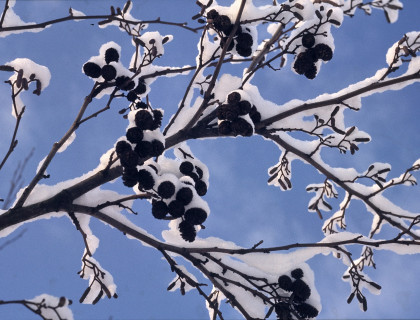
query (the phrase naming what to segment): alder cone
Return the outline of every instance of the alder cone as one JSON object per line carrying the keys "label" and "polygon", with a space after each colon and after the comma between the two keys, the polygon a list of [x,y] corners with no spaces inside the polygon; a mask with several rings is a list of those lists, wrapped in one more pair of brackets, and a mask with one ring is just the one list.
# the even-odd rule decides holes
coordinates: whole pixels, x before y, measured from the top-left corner
{"label": "alder cone", "polygon": [[114,80],[117,74],[116,70],[113,66],[109,65],[104,65],[101,70],[101,74],[105,81],[109,81]]}
{"label": "alder cone", "polygon": [[218,130],[219,134],[224,135],[228,135],[232,133],[231,122],[226,120],[225,120],[219,123]]}
{"label": "alder cone", "polygon": [[170,181],[162,181],[158,187],[157,191],[159,196],[165,199],[167,199],[173,196],[175,192],[175,188],[174,184]]}
{"label": "alder cone", "polygon": [[179,200],[174,200],[170,202],[168,206],[168,210],[170,215],[175,218],[179,218],[183,216],[185,212],[185,208],[183,203]]}
{"label": "alder cone", "polygon": [[184,220],[179,225],[179,229],[181,236],[185,241],[192,242],[195,240],[196,236],[196,231],[194,225],[193,225],[188,222]]}
{"label": "alder cone", "polygon": [[114,62],[118,62],[119,60],[119,55],[118,51],[114,48],[110,48],[106,50],[105,55],[105,60],[107,64],[114,61]]}
{"label": "alder cone", "polygon": [[100,77],[101,73],[101,67],[98,65],[92,62],[88,62],[83,65],[83,72],[88,76],[92,78],[96,78]]}
{"label": "alder cone", "polygon": [[159,200],[153,200],[152,203],[152,215],[157,219],[164,219],[169,211],[168,208],[167,204],[163,201]]}

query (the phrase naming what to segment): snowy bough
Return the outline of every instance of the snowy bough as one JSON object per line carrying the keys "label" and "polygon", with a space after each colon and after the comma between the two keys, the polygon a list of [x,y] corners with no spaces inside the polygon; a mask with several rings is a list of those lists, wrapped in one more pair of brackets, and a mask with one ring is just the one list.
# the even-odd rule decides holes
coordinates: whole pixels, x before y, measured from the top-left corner
{"label": "snowy bough", "polygon": [[[371,136],[352,123],[347,116],[360,110],[365,97],[391,90],[401,90],[420,81],[420,32],[407,30],[379,59],[385,56],[383,68],[369,77],[334,93],[326,93],[305,101],[294,99],[284,103],[266,98],[262,92],[260,75],[293,71],[290,77],[304,77],[308,83],[316,82],[325,64],[334,64],[334,36],[339,36],[341,27],[350,16],[382,10],[389,23],[395,22],[403,5],[399,0],[368,1],[358,0],[289,0],[284,2],[243,0],[228,1],[202,0],[189,4],[196,12],[189,23],[159,19],[141,20],[141,13],[131,1],[105,12],[83,13],[72,8],[63,16],[48,21],[24,22],[14,10],[16,1],[6,0],[0,20],[0,37],[14,37],[17,33],[42,31],[65,23],[95,23],[105,31],[115,28],[122,32],[118,42],[109,41],[94,50],[84,49],[78,79],[90,79],[90,88],[86,88],[81,106],[64,135],[58,137],[48,153],[39,159],[33,159],[31,153],[18,165],[11,184],[2,179],[10,193],[3,195],[4,209],[0,211],[0,235],[3,239],[2,249],[12,244],[17,246],[23,226],[40,219],[67,217],[78,233],[85,248],[81,260],[80,277],[87,280],[85,290],[79,294],[79,303],[97,304],[103,298],[118,298],[119,291],[110,270],[99,262],[95,254],[104,235],[94,233],[91,222],[98,220],[120,231],[122,235],[160,253],[175,276],[166,289],[184,294],[192,290],[201,296],[211,319],[224,319],[224,311],[230,306],[246,319],[312,319],[320,315],[322,302],[315,285],[316,276],[310,266],[310,259],[321,254],[327,259],[339,259],[344,267],[336,275],[349,284],[348,295],[342,297],[343,302],[358,304],[363,311],[368,310],[367,293],[380,294],[381,284],[366,274],[366,268],[375,266],[374,255],[377,250],[387,250],[402,254],[420,254],[420,213],[407,210],[386,196],[402,186],[417,186],[416,175],[420,168],[420,159],[408,159],[405,171],[393,173],[389,163],[373,162],[361,171],[329,164],[324,155],[330,151],[356,159],[363,151],[363,145],[371,142]],[[243,246],[215,237],[201,237],[202,232],[213,233],[206,224],[219,214],[206,199],[207,193],[218,185],[210,184],[212,172],[194,152],[193,140],[235,138],[239,145],[246,139],[263,139],[277,146],[278,162],[267,168],[268,184],[286,192],[292,188],[294,167],[299,161],[312,167],[323,178],[307,182],[305,200],[309,213],[320,218],[322,235],[317,242],[310,242],[265,246],[263,240]],[[12,115],[6,115],[16,124],[11,132],[2,132],[2,139],[9,141],[1,156],[0,171],[10,170],[19,151],[18,136],[25,124],[25,100],[36,104],[30,93],[42,96],[53,78],[48,68],[30,59],[18,57],[11,61],[0,61],[0,70],[11,95]],[[72,157],[69,145],[78,143],[78,130],[108,114],[124,125],[125,130],[108,142],[108,150],[104,155],[90,154],[100,165],[82,176],[49,184],[48,179],[61,179],[48,173],[59,155]],[[42,294],[28,300],[8,300],[3,289],[0,304],[20,304],[45,319],[72,319],[71,298]],[[171,50],[170,43],[184,40],[158,31],[162,27],[195,36],[196,58],[188,65],[163,66],[160,62]],[[177,106],[157,106],[154,99],[165,92],[165,86],[175,86],[180,77],[188,78],[187,85],[178,89]],[[356,201],[366,206],[363,233],[346,221],[351,207]],[[39,163],[28,184],[19,190],[23,169],[33,160]],[[160,229],[159,235],[146,230],[151,225],[142,222],[141,215],[153,216],[152,224]],[[264,203],[260,203],[256,219],[264,219]],[[258,229],[258,222],[249,228]]]}

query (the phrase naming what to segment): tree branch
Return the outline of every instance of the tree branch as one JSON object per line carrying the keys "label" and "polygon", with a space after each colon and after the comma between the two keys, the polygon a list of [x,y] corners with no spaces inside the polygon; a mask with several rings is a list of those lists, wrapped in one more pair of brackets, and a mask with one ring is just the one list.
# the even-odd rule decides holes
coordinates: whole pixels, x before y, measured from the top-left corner
{"label": "tree branch", "polygon": [[360,88],[354,90],[336,97],[311,103],[304,103],[289,110],[280,113],[274,116],[268,118],[261,121],[255,125],[256,129],[257,130],[270,125],[277,121],[281,120],[301,112],[323,107],[336,104],[340,104],[344,101],[351,98],[361,95],[365,93],[397,84],[416,79],[420,79],[420,73],[418,72],[413,74],[403,76],[380,82],[373,83],[367,86]]}
{"label": "tree branch", "polygon": [[370,197],[363,194],[352,188],[346,183],[342,181],[336,176],[327,169],[320,163],[315,160],[310,156],[289,144],[279,137],[265,132],[262,129],[257,132],[262,136],[275,142],[282,147],[292,153],[296,155],[304,161],[310,164],[329,179],[333,181],[343,189],[349,193],[349,194],[358,198],[361,200],[369,207],[380,217],[385,220],[390,224],[395,227],[405,232],[411,236],[415,239],[420,240],[420,236],[412,232],[405,227],[399,223],[388,217],[386,213],[373,203]]}

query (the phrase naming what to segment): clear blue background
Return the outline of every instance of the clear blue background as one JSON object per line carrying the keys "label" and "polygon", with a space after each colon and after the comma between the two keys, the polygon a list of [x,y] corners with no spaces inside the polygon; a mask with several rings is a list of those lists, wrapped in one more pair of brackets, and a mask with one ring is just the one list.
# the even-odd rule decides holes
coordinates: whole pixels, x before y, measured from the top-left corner
{"label": "clear blue background", "polygon": [[[84,246],[80,235],[67,218],[34,222],[24,227],[27,231],[22,238],[0,251],[0,299],[29,299],[42,293],[68,297],[74,300],[72,308],[76,319],[200,319],[208,317],[202,298],[193,290],[183,297],[178,293],[168,293],[165,288],[175,276],[159,253],[124,237],[117,231],[99,222],[93,222],[91,226],[101,242],[95,257],[114,277],[120,298],[100,301],[96,306],[78,304],[78,299],[88,284],[75,273],[80,269]],[[323,177],[310,167],[298,162],[293,163],[293,191],[285,192],[267,185],[267,168],[278,162],[278,148],[258,137],[190,142],[191,149],[210,169],[210,189],[205,198],[210,205],[212,212],[200,237],[217,236],[248,247],[263,239],[266,246],[299,242],[320,241],[322,222],[315,214],[307,212],[306,207],[311,196],[305,192],[306,184],[323,181]],[[51,84],[39,97],[29,94],[22,96],[27,108],[18,137],[19,145],[0,175],[0,197],[5,197],[14,167],[34,147],[36,151],[24,173],[26,183],[31,179],[39,162],[70,125],[93,82],[81,73],[81,67],[91,56],[95,56],[103,43],[114,41],[122,46],[122,62],[128,65],[132,52],[130,38],[113,27],[101,29],[87,21],[56,24],[40,33],[27,33],[0,38],[0,65],[23,56],[49,68],[52,74]],[[407,0],[396,24],[388,24],[382,12],[377,10],[369,17],[359,11],[354,18],[345,18],[344,26],[334,31],[336,49],[333,60],[324,66],[316,80],[310,81],[291,72],[289,66],[280,72],[266,70],[252,82],[260,86],[262,96],[279,104],[294,98],[309,99],[325,92],[331,93],[374,74],[376,70],[386,66],[385,55],[388,48],[408,31],[419,30],[420,1]],[[315,272],[315,281],[323,303],[320,319],[344,318],[353,319],[418,318],[419,279],[417,274],[420,263],[419,256],[401,256],[387,252],[376,252],[377,270],[366,270],[370,277],[384,287],[379,297],[368,294],[368,313],[362,313],[356,303],[346,304],[349,286],[340,279],[346,267],[331,256],[318,256],[309,261]],[[419,85],[414,85],[400,91],[378,94],[363,100],[362,111],[348,114],[347,126],[355,125],[372,135],[372,141],[353,156],[329,152],[324,156],[333,166],[353,166],[362,172],[374,161],[389,162],[394,166],[390,176],[397,176],[420,157],[419,106]],[[78,176],[97,166],[99,157],[125,132],[127,122],[116,112],[127,105],[124,100],[114,102],[112,109],[78,129],[76,141],[62,154],[58,155],[49,169],[50,179],[42,182],[50,184]],[[110,5],[123,6],[123,1],[18,1],[14,9],[24,21],[42,21],[67,15],[70,6],[87,14],[108,14]],[[199,10],[194,1],[178,0],[141,0],[134,3],[133,16],[140,19],[156,19],[186,22]],[[181,66],[195,63],[196,43],[199,35],[173,26],[151,25],[148,30],[174,35],[174,41],[166,45],[166,54],[157,62],[161,65]],[[189,79],[188,75],[156,80],[150,98],[153,105],[165,109],[164,124],[175,110]],[[6,152],[14,123],[11,114],[9,85],[0,85],[1,104],[0,109],[0,153]],[[141,202],[134,206],[139,215],[129,218],[158,237],[166,224],[151,218],[149,205]],[[367,231],[372,217],[359,202],[353,202],[346,219],[351,231]],[[418,211],[419,188],[399,187],[388,196],[408,210]],[[20,306],[0,306],[0,319],[38,319]],[[223,310],[226,320],[241,317],[227,305]],[[94,101],[89,108],[93,112],[104,106],[106,99]],[[127,194],[131,191],[118,182],[108,188],[116,188]],[[0,73],[0,80],[7,80],[9,73]],[[342,193],[339,199],[331,202],[337,207],[343,197]],[[1,245],[8,239],[0,239]]]}

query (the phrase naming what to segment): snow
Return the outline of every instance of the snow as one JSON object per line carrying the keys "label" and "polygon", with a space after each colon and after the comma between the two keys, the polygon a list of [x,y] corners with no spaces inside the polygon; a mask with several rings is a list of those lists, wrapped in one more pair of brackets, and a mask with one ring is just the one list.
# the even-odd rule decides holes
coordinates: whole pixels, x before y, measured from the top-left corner
{"label": "snow", "polygon": [[[13,8],[16,4],[16,0],[10,0],[8,3],[9,7],[6,13],[3,23],[2,27],[4,28],[11,27],[15,27],[36,24],[33,22],[26,22],[22,21],[20,17],[14,12]],[[0,38],[3,38],[12,34],[17,34],[27,32],[39,32],[44,30],[46,28],[33,28],[29,29],[21,30],[6,31],[0,32]],[[48,27],[50,26],[45,26]]]}
{"label": "snow", "polygon": [[[107,288],[111,296],[112,297],[116,292],[117,287],[115,283],[111,274],[107,270],[103,269],[97,260],[92,257],[87,257],[88,262],[86,265],[82,264],[83,274],[82,272],[83,279],[89,279],[89,284],[90,290],[84,301],[81,303],[88,304],[92,304],[99,294],[100,292],[104,292],[102,286],[96,279],[98,276],[96,269],[99,269],[102,273],[100,279],[101,283]],[[100,299],[103,299],[108,296],[104,293]],[[94,265],[94,268],[88,267]]]}
{"label": "snow", "polygon": [[[136,19],[131,15],[131,11],[133,7],[133,1],[131,1],[129,6],[126,8],[126,12],[122,12],[122,13],[123,14],[119,15],[114,16],[127,21],[134,22],[140,22],[140,21]],[[97,25],[101,28],[105,28],[109,26],[115,26],[119,28],[121,32],[126,32],[126,30],[125,29],[120,27],[120,23],[122,23],[118,20],[113,20],[113,21],[109,23]],[[146,29],[148,25],[147,24],[143,24],[141,25],[143,30]]]}
{"label": "snow", "polygon": [[[51,74],[48,68],[44,66],[38,64],[27,58],[18,58],[5,64],[12,67],[17,71],[23,68],[23,77],[30,79],[31,74],[35,74],[35,79],[37,79],[41,82],[42,86],[41,91],[48,87],[51,78]],[[17,75],[15,73],[9,80],[13,82],[16,80]]]}
{"label": "snow", "polygon": [[[342,0],[342,8],[343,12],[348,11],[349,11],[348,15],[352,16],[354,15],[358,5],[359,5],[363,4],[363,0]],[[352,8],[351,10],[349,9]]]}
{"label": "snow", "polygon": [[[46,294],[41,294],[28,301],[38,304],[38,305],[34,305],[30,303],[26,303],[25,306],[37,313],[37,312],[41,312],[39,314],[43,319],[56,320],[60,320],[64,319],[69,320],[73,320],[73,314],[70,308],[68,307],[72,302],[63,297],[60,298]],[[38,308],[39,304],[42,308]]]}
{"label": "snow", "polygon": [[[222,292],[220,292],[217,288],[213,286],[212,290],[209,296],[210,297],[211,297],[213,302],[218,304],[216,305],[219,306],[220,306],[222,301],[226,299]],[[214,309],[210,307],[209,303],[206,299],[206,308],[208,309],[209,313],[209,317],[210,319],[214,319]]]}
{"label": "snow", "polygon": [[[82,17],[87,15],[85,14],[84,13],[73,8],[70,8],[70,12],[73,17]],[[82,21],[79,19],[75,19],[75,21]]]}
{"label": "snow", "polygon": [[[175,267],[180,270],[181,270],[183,274],[187,275],[189,277],[194,281],[197,283],[198,283],[198,281],[196,277],[191,273],[187,270],[185,266],[179,264]],[[181,288],[181,281],[177,280],[179,279],[179,276],[177,274],[175,277],[170,283],[176,282],[176,283],[169,291],[173,292]],[[184,281],[185,285],[184,288],[185,292],[187,292],[195,288],[188,283],[189,282]]]}
{"label": "snow", "polygon": [[74,141],[76,137],[76,133],[74,131],[70,136],[59,149],[58,152],[61,153],[65,151],[69,145],[71,145],[73,141]]}
{"label": "snow", "polygon": [[20,96],[21,95],[19,95],[15,97],[15,105],[12,104],[12,111],[11,113],[13,117],[17,118],[17,115],[21,113],[23,108],[24,108],[24,104]]}
{"label": "snow", "polygon": [[[18,71],[23,69],[23,73],[22,77],[27,79],[28,83],[33,81],[30,79],[31,75],[41,83],[41,92],[49,85],[51,77],[51,73],[47,67],[40,65],[27,58],[18,58],[14,60],[6,63],[5,65],[13,67],[16,71],[9,79],[13,84],[18,78]],[[24,105],[19,94],[15,98],[17,112],[20,113]],[[16,117],[15,107],[12,104],[12,116]],[[16,88],[15,92],[19,90]]]}
{"label": "snow", "polygon": [[164,53],[164,47],[163,42],[165,39],[165,43],[169,43],[173,40],[173,36],[172,35],[168,35],[162,36],[159,32],[155,31],[151,32],[147,32],[137,38],[144,42],[145,46],[148,50],[152,50],[153,47],[156,48],[156,54],[157,56],[165,54]]}
{"label": "snow", "polygon": [[[115,149],[115,145],[114,147],[110,149],[100,157],[99,164],[96,170],[102,170],[109,166],[110,160],[112,159],[116,159]],[[116,161],[109,167],[112,168],[113,168],[119,165],[119,163],[120,162]],[[111,181],[112,182],[116,180]]]}

